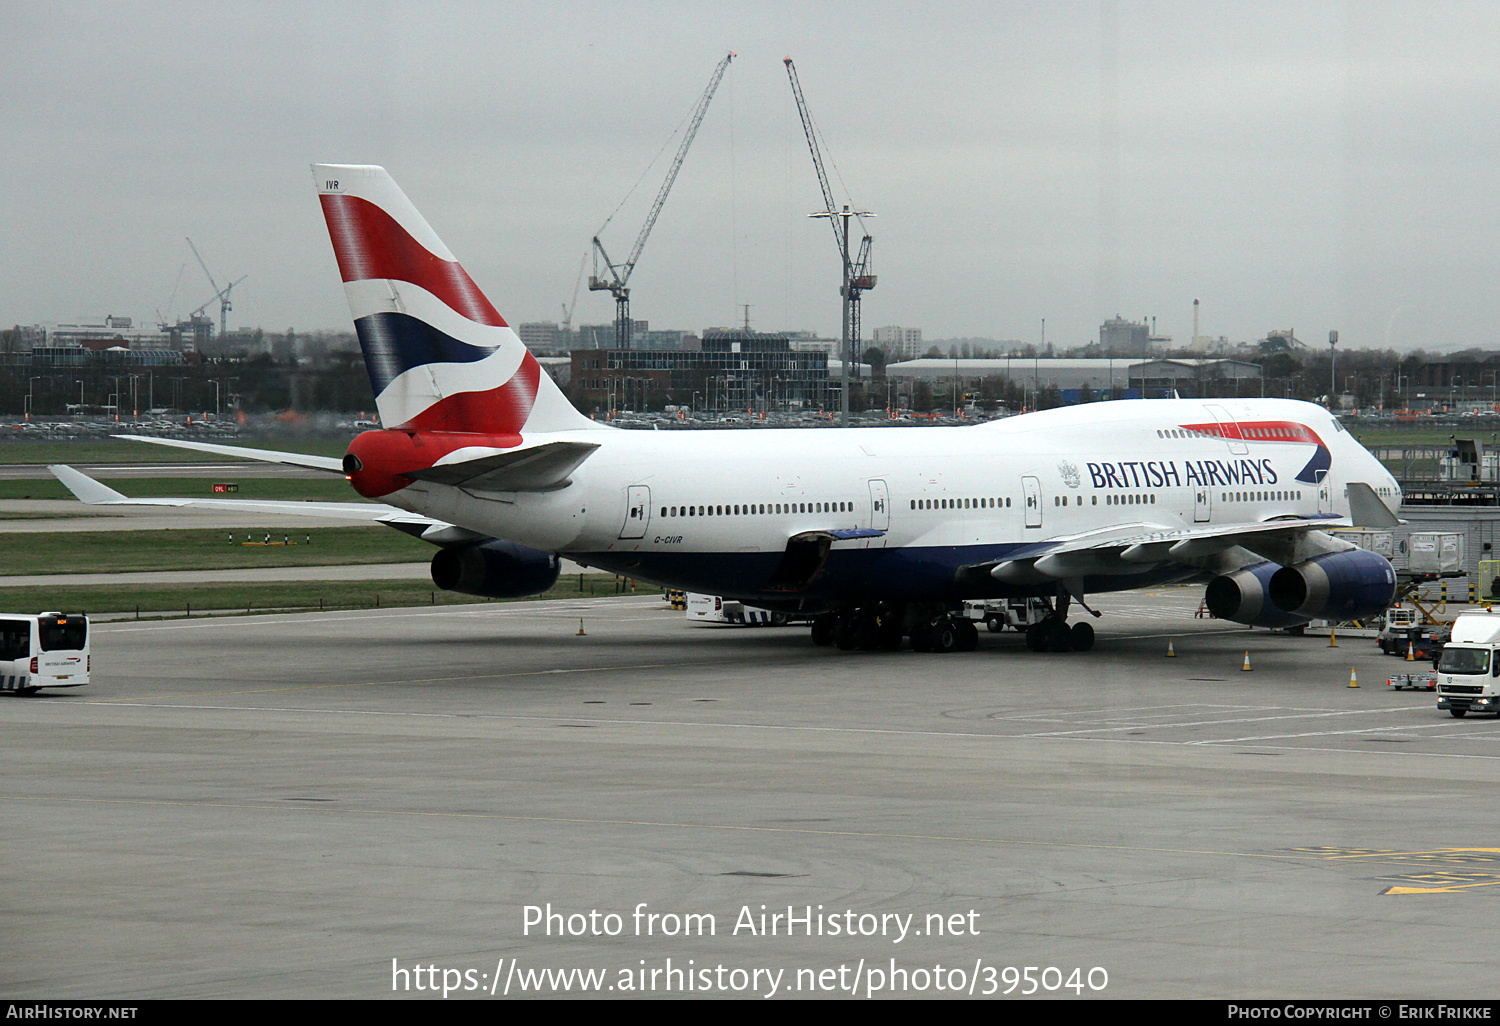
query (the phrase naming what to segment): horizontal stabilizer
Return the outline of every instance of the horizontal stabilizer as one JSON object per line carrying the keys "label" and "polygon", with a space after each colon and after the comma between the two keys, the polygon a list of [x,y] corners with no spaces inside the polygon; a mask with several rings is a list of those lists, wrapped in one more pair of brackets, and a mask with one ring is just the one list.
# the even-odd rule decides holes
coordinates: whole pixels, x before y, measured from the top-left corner
{"label": "horizontal stabilizer", "polygon": [[568,484],[571,473],[599,448],[598,443],[558,441],[514,450],[510,450],[452,463],[442,463],[426,468],[402,472],[402,477],[477,490],[505,492],[554,490]]}
{"label": "horizontal stabilizer", "polygon": [[180,448],[251,460],[296,466],[344,474],[342,459],[304,454],[165,438],[120,434],[112,437]]}
{"label": "horizontal stabilizer", "polygon": [[137,498],[128,497],[67,465],[50,465],[48,470],[82,502],[91,505],[179,507],[194,507],[221,510],[284,514],[389,523],[393,520],[422,522],[423,530],[441,522],[420,517],[386,504],[363,502],[288,501],[175,497]]}

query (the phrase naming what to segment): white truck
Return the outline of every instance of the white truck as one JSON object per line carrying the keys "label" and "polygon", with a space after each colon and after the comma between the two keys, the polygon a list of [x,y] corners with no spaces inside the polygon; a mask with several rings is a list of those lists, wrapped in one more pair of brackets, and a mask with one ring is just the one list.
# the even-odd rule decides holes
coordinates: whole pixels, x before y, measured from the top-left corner
{"label": "white truck", "polygon": [[981,601],[967,601],[964,605],[964,615],[967,619],[984,622],[989,632],[999,632],[1008,627],[1024,632],[1033,625],[1040,623],[1052,614],[1051,606],[1042,598],[1012,598]]}
{"label": "white truck", "polygon": [[1437,668],[1438,708],[1448,710],[1453,717],[1463,717],[1469,712],[1500,712],[1500,614],[1478,611],[1461,613],[1453,624],[1450,641],[1444,646]]}
{"label": "white truck", "polygon": [[781,626],[790,622],[792,618],[785,614],[747,605],[737,600],[727,599],[720,596],[686,593],[686,611],[688,623],[730,624],[768,626]]}

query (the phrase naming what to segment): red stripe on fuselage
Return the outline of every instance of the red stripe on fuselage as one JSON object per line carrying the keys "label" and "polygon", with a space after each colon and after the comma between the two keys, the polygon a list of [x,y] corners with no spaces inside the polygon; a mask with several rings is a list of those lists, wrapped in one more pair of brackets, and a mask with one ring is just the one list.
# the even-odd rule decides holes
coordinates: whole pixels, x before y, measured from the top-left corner
{"label": "red stripe on fuselage", "polygon": [[1323,445],[1321,438],[1311,429],[1301,423],[1278,421],[1240,421],[1233,424],[1207,423],[1180,425],[1182,429],[1204,434],[1246,441],[1269,441],[1306,443]]}
{"label": "red stripe on fuselage", "polygon": [[323,194],[320,197],[343,281],[390,279],[409,282],[433,294],[461,315],[479,323],[504,327],[506,323],[459,264],[439,258],[419,243],[392,217],[373,203],[356,196]]}

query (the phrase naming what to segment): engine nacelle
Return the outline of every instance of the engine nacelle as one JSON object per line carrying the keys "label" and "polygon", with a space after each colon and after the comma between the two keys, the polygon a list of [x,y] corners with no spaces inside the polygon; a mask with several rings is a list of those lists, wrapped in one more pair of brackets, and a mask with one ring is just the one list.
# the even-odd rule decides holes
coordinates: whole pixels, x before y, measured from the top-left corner
{"label": "engine nacelle", "polygon": [[1267,627],[1286,627],[1305,624],[1309,617],[1291,614],[1277,607],[1268,597],[1269,583],[1274,575],[1283,569],[1278,563],[1265,562],[1230,573],[1218,576],[1209,582],[1205,594],[1205,602],[1211,614],[1217,618],[1252,626]]}
{"label": "engine nacelle", "polygon": [[431,575],[434,584],[443,590],[490,598],[517,598],[540,594],[551,588],[559,576],[560,560],[557,556],[502,540],[493,540],[472,545],[442,549],[434,555],[431,564]]}
{"label": "engine nacelle", "polygon": [[1271,577],[1268,592],[1273,604],[1285,612],[1304,617],[1318,617],[1334,620],[1356,619],[1377,614],[1389,606],[1395,594],[1396,576],[1392,565],[1385,557],[1370,551],[1356,549],[1322,555],[1279,570]]}

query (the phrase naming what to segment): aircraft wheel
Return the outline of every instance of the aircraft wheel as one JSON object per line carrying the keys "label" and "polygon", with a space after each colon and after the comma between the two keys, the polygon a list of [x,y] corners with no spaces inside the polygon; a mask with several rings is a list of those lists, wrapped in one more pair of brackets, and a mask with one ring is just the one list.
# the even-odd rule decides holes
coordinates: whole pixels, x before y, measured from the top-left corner
{"label": "aircraft wheel", "polygon": [[878,618],[874,613],[859,615],[856,620],[855,635],[858,648],[865,651],[873,651],[879,648],[881,638]]}
{"label": "aircraft wheel", "polygon": [[958,650],[968,652],[977,650],[979,636],[978,630],[974,623],[968,620],[958,620],[957,627],[959,637]]}
{"label": "aircraft wheel", "polygon": [[1095,631],[1091,624],[1084,622],[1077,622],[1070,629],[1070,636],[1072,650],[1080,652],[1089,651],[1093,646],[1095,638]]}
{"label": "aircraft wheel", "polygon": [[944,617],[931,628],[932,647],[931,651],[939,653],[948,653],[957,650],[959,646],[959,629],[952,619]]}
{"label": "aircraft wheel", "polygon": [[817,617],[812,621],[811,630],[811,637],[814,644],[821,647],[825,647],[833,644],[834,640],[835,617],[826,614]]}
{"label": "aircraft wheel", "polygon": [[1468,710],[1465,708],[1450,707],[1449,711],[1451,716],[1455,718],[1461,718],[1465,716]]}
{"label": "aircraft wheel", "polygon": [[1049,651],[1057,653],[1068,652],[1072,650],[1072,633],[1066,623],[1061,621],[1056,621],[1048,629],[1046,636],[1046,644]]}
{"label": "aircraft wheel", "polygon": [[1026,647],[1034,652],[1045,652],[1047,648],[1047,624],[1034,624],[1026,630]]}
{"label": "aircraft wheel", "polygon": [[835,646],[843,651],[852,651],[858,644],[857,630],[858,622],[854,616],[844,615],[838,618],[833,634]]}

